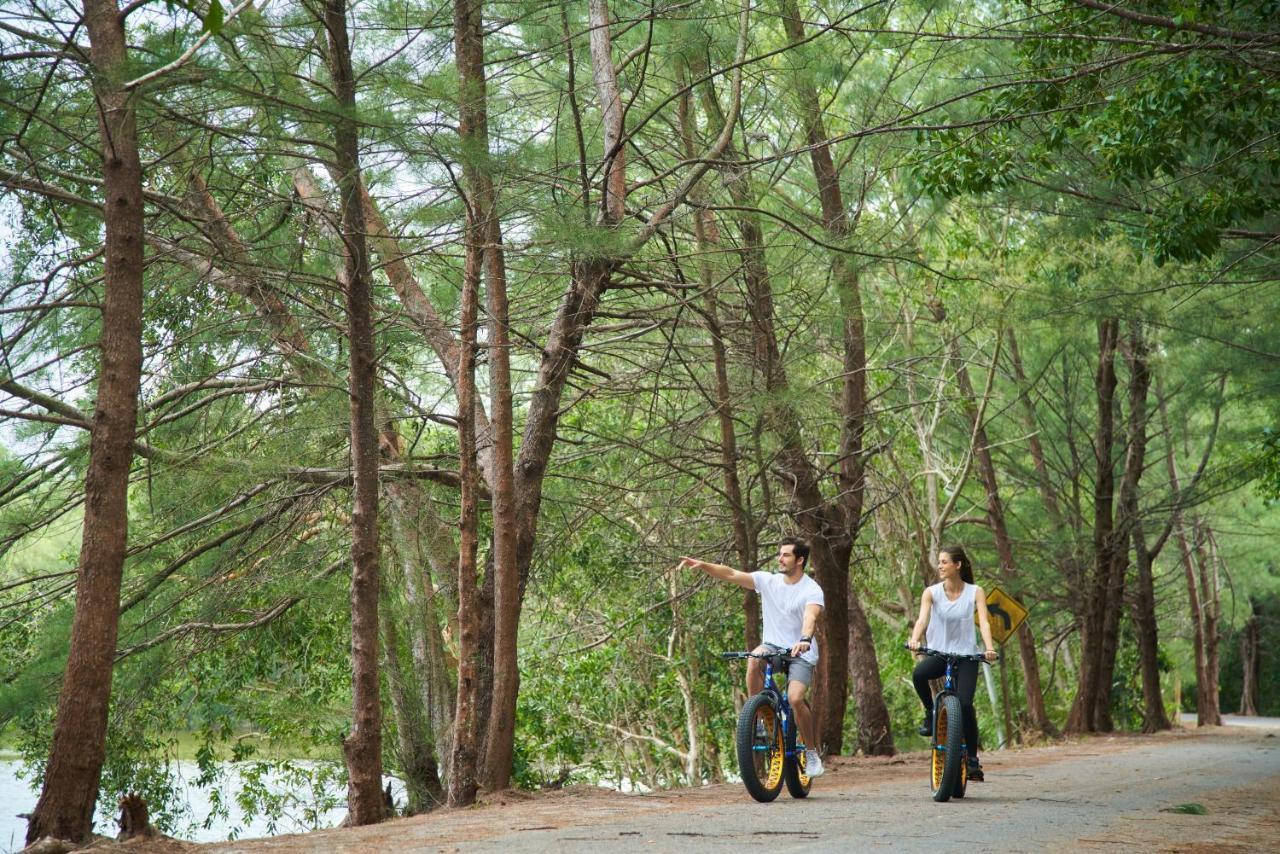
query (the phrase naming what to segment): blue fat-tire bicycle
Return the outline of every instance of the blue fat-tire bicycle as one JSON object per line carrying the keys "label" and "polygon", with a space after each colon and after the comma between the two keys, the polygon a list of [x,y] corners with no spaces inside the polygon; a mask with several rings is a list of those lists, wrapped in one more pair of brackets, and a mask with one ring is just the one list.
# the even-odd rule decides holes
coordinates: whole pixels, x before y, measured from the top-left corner
{"label": "blue fat-tire bicycle", "polygon": [[785,675],[788,665],[797,658],[785,653],[722,652],[723,659],[761,658],[766,662],[764,689],[746,701],[738,718],[735,740],[738,762],[743,784],[754,799],[761,802],[770,802],[777,798],[785,781],[788,792],[795,798],[808,797],[811,780],[805,772],[806,748],[798,732],[793,712],[785,690],[779,690],[774,681],[775,673]]}
{"label": "blue fat-tire bicycle", "polygon": [[913,650],[907,646],[912,652],[944,658],[946,663],[943,689],[934,697],[933,726],[930,781],[933,800],[946,803],[951,797],[964,798],[967,785],[968,746],[964,740],[963,714],[960,699],[955,690],[954,669],[957,662],[971,660],[981,662],[986,661],[985,655],[948,653],[921,647]]}

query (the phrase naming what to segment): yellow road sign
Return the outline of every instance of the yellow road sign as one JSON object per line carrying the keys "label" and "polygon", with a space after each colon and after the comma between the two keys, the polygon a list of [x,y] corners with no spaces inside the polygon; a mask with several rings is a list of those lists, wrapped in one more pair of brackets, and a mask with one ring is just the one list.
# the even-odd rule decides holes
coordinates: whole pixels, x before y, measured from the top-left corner
{"label": "yellow road sign", "polygon": [[[998,587],[994,585],[986,590],[986,598],[992,635],[997,644],[1003,645],[1028,616],[1028,611],[1022,604]],[[977,622],[977,616],[975,611],[975,622]]]}

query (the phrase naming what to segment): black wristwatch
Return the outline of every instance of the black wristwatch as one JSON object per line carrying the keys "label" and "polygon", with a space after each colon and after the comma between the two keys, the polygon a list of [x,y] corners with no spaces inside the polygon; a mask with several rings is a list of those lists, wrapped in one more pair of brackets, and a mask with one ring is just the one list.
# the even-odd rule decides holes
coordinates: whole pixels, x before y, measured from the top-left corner
{"label": "black wristwatch", "polygon": [[799,640],[799,642],[806,642],[811,644],[813,639],[812,636],[802,636]]}

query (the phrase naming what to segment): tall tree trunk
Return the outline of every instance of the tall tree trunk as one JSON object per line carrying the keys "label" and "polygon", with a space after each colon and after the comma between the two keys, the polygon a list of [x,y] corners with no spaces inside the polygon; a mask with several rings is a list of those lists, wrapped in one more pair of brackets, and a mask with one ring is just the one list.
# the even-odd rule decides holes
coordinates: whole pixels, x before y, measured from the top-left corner
{"label": "tall tree trunk", "polygon": [[[542,349],[542,357],[532,389],[518,458],[514,464],[512,478],[516,526],[514,558],[517,579],[516,596],[503,595],[502,619],[516,627],[533,557],[544,480],[556,440],[564,387],[586,330],[594,319],[601,298],[618,266],[645,244],[668,219],[728,143],[724,133],[690,170],[671,198],[661,205],[622,251],[603,254],[575,253],[570,262],[569,284],[557,310]],[[601,51],[596,31],[608,28],[608,8],[604,0],[593,0],[590,6],[593,25],[593,68],[605,118],[605,158],[610,191],[604,194],[601,225],[613,229],[625,210],[623,159],[620,155],[624,141],[621,112],[611,107],[617,92],[616,71]],[[503,696],[500,700],[495,676],[493,701],[483,704],[485,691],[482,662],[477,699],[491,713],[483,750],[485,785],[491,789],[505,787],[510,779],[518,682],[518,673],[504,672]],[[481,637],[496,636],[497,567],[491,569],[477,593]],[[740,16],[738,50],[734,75],[735,117],[740,100],[741,64],[745,54],[749,16],[745,9]],[[500,245],[491,230],[486,237],[491,248]],[[490,673],[501,670],[495,659]],[[490,487],[497,493],[496,475]],[[505,635],[514,642],[514,630]]]}
{"label": "tall tree trunk", "polygon": [[1160,682],[1158,631],[1155,609],[1153,558],[1147,547],[1138,497],[1137,483],[1146,465],[1147,431],[1149,420],[1147,402],[1151,381],[1147,357],[1149,349],[1141,325],[1135,322],[1131,330],[1126,355],[1130,370],[1129,389],[1129,444],[1125,480],[1126,487],[1122,489],[1121,506],[1133,544],[1137,576],[1137,589],[1133,598],[1133,615],[1144,693],[1143,732],[1154,732],[1170,728],[1171,724],[1165,712]]}
{"label": "tall tree trunk", "polygon": [[1099,354],[1095,377],[1098,428],[1094,446],[1095,464],[1093,545],[1094,557],[1093,570],[1083,590],[1078,591],[1081,645],[1078,688],[1065,728],[1071,733],[1096,731],[1099,695],[1108,689],[1100,684],[1100,659],[1107,602],[1108,583],[1112,575],[1114,543],[1114,401],[1117,382],[1115,364],[1118,330],[1118,321],[1108,317],[1097,323]]}
{"label": "tall tree trunk", "polygon": [[[1058,493],[1054,491],[1053,482],[1050,476],[1043,446],[1040,440],[1036,410],[1031,397],[1031,386],[1026,377],[1014,330],[1010,328],[1007,332],[1010,360],[1018,386],[1024,424],[1029,435],[1028,444],[1036,476],[1037,486],[1055,532],[1071,532],[1075,527],[1078,516],[1067,517]],[[1081,567],[1082,562],[1077,550],[1073,548],[1063,556],[1069,579],[1083,579],[1086,574]],[[1024,648],[1030,636],[1028,631],[1028,638],[1019,637],[1020,650]],[[1072,542],[1078,542],[1077,537],[1072,537]],[[1069,649],[1063,648],[1069,655]]]}
{"label": "tall tree trunk", "polygon": [[[820,732],[828,749],[838,753],[842,747],[843,720],[847,697],[846,671],[853,676],[858,713],[859,748],[869,755],[893,754],[894,748],[887,709],[880,686],[879,669],[870,626],[856,590],[850,584],[848,560],[860,529],[866,488],[864,435],[867,427],[866,340],[859,274],[843,251],[835,251],[832,258],[832,275],[842,315],[843,368],[840,411],[842,418],[836,504],[827,513],[839,532],[840,544],[829,550],[830,555],[843,554],[846,558],[837,565],[817,565],[827,604],[820,668],[825,694],[820,712]],[[811,81],[797,74],[793,82],[800,105],[801,118],[821,206],[824,229],[836,244],[844,244],[853,234],[825,128],[819,96]],[[804,23],[795,0],[782,0],[783,24],[789,42],[794,49],[804,41]],[[843,615],[845,624],[836,622]]]}
{"label": "tall tree trunk", "polygon": [[[448,779],[448,801],[451,806],[464,806],[474,802],[480,779],[480,732],[481,714],[493,696],[483,691],[480,678],[485,661],[484,649],[492,650],[492,644],[484,642],[490,635],[483,634],[483,617],[477,592],[478,513],[477,500],[479,477],[476,442],[475,369],[475,347],[477,331],[477,309],[483,237],[476,222],[468,216],[460,325],[462,337],[455,380],[458,397],[458,425],[460,444],[461,507],[459,525],[461,537],[457,578],[459,637],[458,684],[453,743]],[[467,1],[461,0],[455,10]]]}
{"label": "tall tree trunk", "polygon": [[1200,572],[1200,589],[1204,620],[1205,667],[1204,702],[1207,714],[1207,723],[1217,726],[1222,724],[1220,705],[1219,679],[1220,675],[1220,627],[1219,576],[1220,560],[1217,543],[1211,527],[1204,520],[1196,519],[1196,551]]}
{"label": "tall tree trunk", "polygon": [[[1000,496],[997,475],[985,427],[979,419],[977,401],[966,365],[959,350],[958,337],[950,336],[951,356],[974,440],[974,452],[987,500],[987,521],[992,531],[1001,566],[1001,580],[1007,584],[1015,595],[1025,602],[1026,591],[1021,584]],[[1037,651],[1030,625],[1025,622],[1017,632],[1027,706],[1027,715],[1032,725],[1042,734],[1055,735],[1056,729],[1049,718],[1044,702],[1038,665]],[[1001,345],[999,338],[992,359],[993,363],[999,361]]]}
{"label": "tall tree trunk", "polygon": [[601,221],[611,225],[621,222],[625,214],[626,188],[625,177],[626,169],[623,107],[615,69],[613,65],[608,0],[589,0],[590,46],[594,81],[602,115],[604,151],[604,179],[601,200]]}
{"label": "tall tree trunk", "polygon": [[[541,360],[532,390],[519,453],[514,469],[514,491],[518,524],[515,562],[518,569],[519,586],[512,617],[517,622],[533,555],[544,480],[557,437],[563,391],[586,330],[594,319],[602,296],[618,267],[649,241],[668,219],[727,146],[733,122],[685,174],[672,196],[654,211],[624,249],[607,252],[575,252],[571,258],[569,284],[558,308],[542,350]],[[621,112],[614,113],[609,106],[618,90],[616,71],[601,53],[595,33],[608,27],[608,9],[605,0],[592,0],[590,6],[593,36],[593,68],[605,118],[605,159],[611,185],[602,202],[601,225],[612,232],[625,209],[625,181],[611,177],[623,161],[618,155],[624,141]],[[512,744],[494,745],[495,734],[508,741],[513,738],[516,694],[512,693],[504,706],[493,703],[494,713],[505,716],[501,724],[490,723],[488,756],[511,756]],[[734,120],[741,100],[742,65],[746,52],[749,9],[740,12],[734,78]],[[489,762],[488,785],[505,784],[510,775],[509,758],[504,767]]]}
{"label": "tall tree trunk", "polygon": [[[447,758],[453,722],[453,662],[445,646],[440,623],[451,623],[456,617],[443,611],[443,602],[454,603],[451,591],[458,559],[449,527],[438,516],[419,486],[411,481],[391,480],[385,484],[388,515],[402,565],[403,591],[411,616],[407,623],[414,673],[406,678],[406,684],[417,689],[421,706],[412,713],[429,724],[431,731],[414,751],[431,750],[431,761],[416,764],[428,776],[417,783],[409,779],[412,809],[419,812],[413,793],[439,790],[439,779],[434,774],[442,757]],[[258,317],[266,319],[274,347],[306,383],[330,388],[345,382],[314,355],[314,349],[273,282],[252,274],[258,265],[246,244],[232,226],[200,176],[192,175],[188,195],[190,210],[221,257],[229,261],[236,273],[211,279],[251,302]],[[361,183],[362,204],[376,244],[384,255],[383,268],[397,290],[416,286],[400,251]],[[300,167],[293,172],[294,190],[304,206],[323,217],[330,217],[323,195],[307,167]],[[379,452],[384,462],[403,463],[404,443],[386,412],[379,412]],[[421,304],[412,302],[415,321],[422,321]],[[445,581],[438,586],[432,584],[431,572]],[[195,265],[202,275],[206,272],[206,261]],[[441,323],[438,331],[448,334]]]}
{"label": "tall tree trunk", "polygon": [[[1211,645],[1216,648],[1216,626],[1211,644],[1207,626],[1211,618],[1209,605],[1204,598],[1204,591],[1197,581],[1200,529],[1194,515],[1191,522],[1194,545],[1188,535],[1184,508],[1195,491],[1208,465],[1216,441],[1222,406],[1217,406],[1199,466],[1185,489],[1181,486],[1175,455],[1175,444],[1163,392],[1158,389],[1159,405],[1163,432],[1168,438],[1165,460],[1169,480],[1175,497],[1171,515],[1152,552],[1156,553],[1171,534],[1176,535],[1187,591],[1192,620],[1197,690],[1196,697],[1198,726],[1221,725],[1219,701],[1216,688],[1217,678],[1216,663],[1211,674],[1209,662]],[[1219,396],[1225,388],[1226,374],[1219,379]],[[1213,593],[1216,601],[1216,584]]]}
{"label": "tall tree trunk", "polygon": [[[400,570],[399,588],[409,612],[405,623],[418,696],[438,762],[447,763],[450,754],[454,716],[456,662],[446,645],[445,634],[457,638],[456,578],[458,559],[457,546],[432,507],[430,499],[416,483],[394,480],[386,484],[385,516],[389,517]],[[432,575],[445,580],[439,585],[433,583]],[[386,448],[387,429],[379,446]]]}
{"label": "tall tree trunk", "polygon": [[[514,645],[524,591],[533,556],[543,481],[555,441],[561,394],[586,329],[595,316],[600,299],[620,259],[598,256],[571,260],[570,286],[553,322],[530,403],[518,465],[513,474],[513,492],[518,522],[514,546],[514,578],[501,575],[501,566],[486,576],[486,588],[493,577],[494,633],[493,691],[485,740],[484,783],[491,790],[505,788],[510,780],[519,679]],[[622,115],[615,71],[609,54],[608,9],[606,0],[590,0],[593,71],[605,124],[606,191],[602,198],[602,222],[607,226],[617,225],[625,211],[625,160],[623,156]],[[500,623],[506,626],[502,648],[496,642]],[[502,662],[497,658],[504,650],[508,653]],[[515,584],[514,597],[508,586]]]}
{"label": "tall tree trunk", "polygon": [[1241,658],[1242,674],[1239,714],[1249,716],[1258,716],[1258,682],[1260,675],[1260,631],[1261,609],[1259,603],[1250,597],[1251,614],[1241,633]]}
{"label": "tall tree trunk", "polygon": [[1144,696],[1143,731],[1149,733],[1171,728],[1172,724],[1165,710],[1160,681],[1158,630],[1155,617],[1154,578],[1154,561],[1147,545],[1142,523],[1138,520],[1132,532],[1138,586],[1133,603],[1133,614],[1139,650]]}
{"label": "tall tree trunk", "polygon": [[521,589],[517,550],[513,463],[513,422],[505,258],[490,162],[481,0],[456,0],[454,6],[455,28],[455,60],[459,75],[459,133],[463,146],[462,166],[469,211],[483,261],[488,313],[488,353],[492,442],[491,457],[493,598],[493,692],[487,719],[486,753],[480,774],[487,788],[494,790],[508,786],[512,758],[516,701],[519,686],[518,635]]}
{"label": "tall tree trunk", "polygon": [[[1196,576],[1194,554],[1186,532],[1185,518],[1179,507],[1175,506],[1171,523],[1175,533],[1186,586],[1193,633],[1193,651],[1195,664],[1197,721],[1199,726],[1216,725],[1215,717],[1205,702],[1204,686],[1208,683],[1206,648],[1204,636],[1204,616]],[[1166,468],[1174,494],[1180,495],[1181,491],[1175,457],[1175,442],[1169,432],[1170,425],[1163,394],[1160,402],[1163,431],[1169,437],[1166,450]]]}
{"label": "tall tree trunk", "polygon": [[144,255],[142,174],[133,101],[121,85],[126,80],[127,48],[123,19],[114,0],[85,0],[84,17],[90,41],[102,158],[105,221],[104,284],[98,392],[92,424],[75,603],[68,660],[59,697],[50,754],[40,798],[28,822],[27,843],[48,836],[82,842],[90,838],[103,761],[118,629],[119,600],[128,531],[127,499],[142,363],[142,324]]}
{"label": "tall tree trunk", "polygon": [[379,534],[378,530],[379,460],[375,402],[377,374],[371,279],[363,205],[360,194],[359,137],[356,115],[355,81],[347,31],[345,0],[325,0],[324,25],[328,38],[328,61],[337,108],[334,123],[335,148],[333,162],[339,192],[349,346],[351,443],[353,478],[351,619],[352,629],[353,729],[342,742],[349,778],[348,793],[349,823],[355,826],[379,822],[385,814],[382,780],[382,723],[378,660]]}
{"label": "tall tree trunk", "polygon": [[[418,617],[410,623],[414,663],[423,705],[436,734],[434,743],[446,768],[451,758],[455,711],[455,661],[450,657],[441,633],[441,622],[452,637],[459,637],[458,619],[459,607],[455,595],[448,592],[456,586],[460,558],[448,524],[433,510],[430,499],[414,484],[393,481],[386,485],[393,531],[409,544],[418,565],[404,568],[404,591]],[[413,275],[400,246],[362,183],[361,200],[372,242],[381,258],[381,266],[407,315],[437,355],[456,392],[461,345],[444,324]],[[486,587],[476,592],[474,616],[480,623],[474,634],[485,641],[470,686],[477,709],[488,709],[492,691],[492,574],[486,574]],[[492,433],[485,410],[478,400],[472,409],[480,474],[487,477],[492,470]],[[294,188],[304,205],[323,214],[325,205],[308,169],[294,170]],[[380,445],[392,462],[402,459],[402,441],[389,422]],[[440,581],[433,591],[428,566]]]}
{"label": "tall tree trunk", "polygon": [[518,641],[519,618],[523,594],[522,573],[517,553],[518,529],[515,500],[513,402],[510,372],[509,315],[501,232],[492,197],[491,181],[489,185],[490,204],[486,208],[486,298],[488,313],[488,350],[490,405],[494,443],[493,463],[494,473],[491,508],[495,593],[493,605],[494,687],[486,760],[486,779],[489,790],[505,788],[509,783],[514,743],[515,713],[519,684]]}
{"label": "tall tree trunk", "polygon": [[1197,685],[1196,692],[1197,722],[1199,726],[1217,725],[1214,713],[1206,702],[1205,687],[1208,683],[1206,646],[1204,633],[1205,619],[1198,585],[1194,553],[1180,523],[1178,529],[1178,543],[1183,568],[1192,620]]}
{"label": "tall tree trunk", "polygon": [[441,804],[444,800],[435,748],[432,742],[432,729],[424,716],[422,706],[417,703],[414,674],[401,665],[398,652],[400,644],[397,616],[389,601],[383,601],[381,608],[383,664],[396,725],[396,756],[400,775],[405,782],[407,798],[406,815],[422,814]]}
{"label": "tall tree trunk", "polygon": [[1141,327],[1135,324],[1123,341],[1118,343],[1130,368],[1127,396],[1128,405],[1125,458],[1110,546],[1110,564],[1105,589],[1101,647],[1097,650],[1099,692],[1095,700],[1094,724],[1097,731],[1110,732],[1114,727],[1111,712],[1111,690],[1119,644],[1120,626],[1126,592],[1129,558],[1129,546],[1134,526],[1139,520],[1139,483],[1145,468],[1146,433],[1148,416],[1146,403],[1151,377],[1145,362],[1146,346]]}
{"label": "tall tree trunk", "polygon": [[[817,514],[807,514],[804,529],[812,541],[811,555],[815,555],[814,574],[824,593],[825,606],[819,632],[820,655],[813,706],[818,722],[820,749],[835,754],[843,750],[843,713],[847,706],[850,676],[850,595],[848,564],[851,552],[843,540],[819,524]],[[873,717],[859,716],[859,733],[865,726],[878,729],[878,721]],[[865,642],[865,636],[859,636],[859,642]],[[859,675],[868,675],[860,668]]]}

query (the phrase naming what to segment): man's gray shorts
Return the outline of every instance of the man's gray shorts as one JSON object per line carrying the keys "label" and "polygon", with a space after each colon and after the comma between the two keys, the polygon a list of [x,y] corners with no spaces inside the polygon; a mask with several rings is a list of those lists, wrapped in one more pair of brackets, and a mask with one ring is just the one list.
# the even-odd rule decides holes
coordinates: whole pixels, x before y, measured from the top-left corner
{"label": "man's gray shorts", "polygon": [[[814,665],[807,661],[800,659],[796,659],[790,663],[788,671],[788,682],[794,681],[802,684],[807,687],[811,686]],[[788,654],[791,649],[764,642],[761,646],[776,653]]]}

